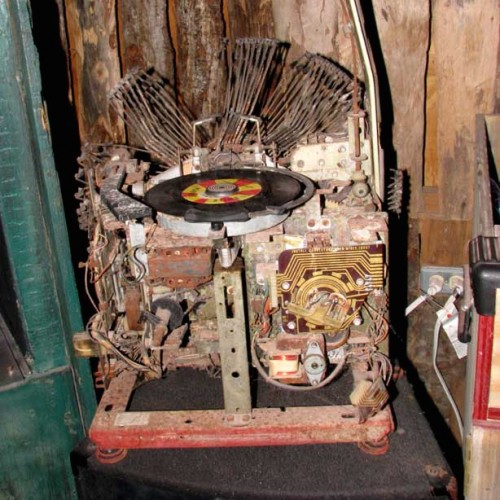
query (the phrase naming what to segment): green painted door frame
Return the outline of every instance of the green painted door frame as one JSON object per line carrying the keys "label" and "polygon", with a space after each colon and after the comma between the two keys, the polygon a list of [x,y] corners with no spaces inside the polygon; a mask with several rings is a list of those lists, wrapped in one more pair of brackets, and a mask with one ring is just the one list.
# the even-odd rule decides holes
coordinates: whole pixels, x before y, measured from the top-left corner
{"label": "green painted door frame", "polygon": [[[69,249],[68,237],[57,174],[55,168],[49,134],[45,127],[38,56],[33,43],[28,0],[0,0],[0,223],[5,249],[1,263],[10,267],[11,285],[23,336],[27,340],[23,350],[31,372],[23,381],[0,387],[0,498],[66,499],[76,496],[69,459],[69,452],[83,436],[95,409],[95,399],[88,361],[75,358],[72,349],[72,334],[83,329]],[[0,280],[6,273],[0,269]]]}

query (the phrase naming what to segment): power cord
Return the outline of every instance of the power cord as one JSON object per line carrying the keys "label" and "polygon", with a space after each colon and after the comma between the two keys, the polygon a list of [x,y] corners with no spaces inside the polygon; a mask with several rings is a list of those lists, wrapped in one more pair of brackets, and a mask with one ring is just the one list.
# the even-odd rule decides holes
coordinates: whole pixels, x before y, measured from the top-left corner
{"label": "power cord", "polygon": [[444,279],[441,275],[435,274],[430,277],[427,292],[422,294],[410,304],[406,307],[405,312],[405,316],[407,316],[423,303],[441,291],[444,285]]}
{"label": "power cord", "polygon": [[443,318],[449,318],[458,314],[458,313],[454,304],[456,300],[462,293],[461,287],[456,287],[453,294],[450,297],[442,309],[438,311],[437,318],[434,329],[432,354],[434,370],[449,401],[455,415],[459,430],[462,443],[463,443],[463,433],[464,435],[463,423],[461,415],[457,405],[439,368],[437,364],[440,331],[444,323]]}

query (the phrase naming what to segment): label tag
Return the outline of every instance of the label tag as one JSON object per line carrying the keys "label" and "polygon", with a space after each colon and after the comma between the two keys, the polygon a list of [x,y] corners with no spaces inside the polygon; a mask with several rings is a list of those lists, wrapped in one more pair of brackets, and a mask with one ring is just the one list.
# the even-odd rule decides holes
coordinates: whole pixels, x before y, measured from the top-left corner
{"label": "label tag", "polygon": [[119,427],[136,426],[143,426],[148,425],[150,416],[148,412],[123,412],[117,414],[115,418],[114,425]]}
{"label": "label tag", "polygon": [[455,304],[447,304],[444,308],[438,311],[437,315],[457,355],[458,359],[461,359],[467,356],[468,344],[462,343],[458,338],[458,311],[454,305]]}

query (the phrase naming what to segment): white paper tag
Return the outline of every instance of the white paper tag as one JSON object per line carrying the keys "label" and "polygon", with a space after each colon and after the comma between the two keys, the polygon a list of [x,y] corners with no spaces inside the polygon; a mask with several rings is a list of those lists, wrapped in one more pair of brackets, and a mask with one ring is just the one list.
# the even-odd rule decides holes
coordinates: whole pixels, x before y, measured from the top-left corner
{"label": "white paper tag", "polygon": [[123,412],[117,414],[115,418],[114,425],[119,427],[136,426],[143,426],[148,425],[150,416],[148,412]]}
{"label": "white paper tag", "polygon": [[447,304],[444,308],[438,311],[437,315],[455,351],[458,358],[461,359],[467,356],[468,344],[462,343],[458,338],[458,312],[456,308],[453,304]]}

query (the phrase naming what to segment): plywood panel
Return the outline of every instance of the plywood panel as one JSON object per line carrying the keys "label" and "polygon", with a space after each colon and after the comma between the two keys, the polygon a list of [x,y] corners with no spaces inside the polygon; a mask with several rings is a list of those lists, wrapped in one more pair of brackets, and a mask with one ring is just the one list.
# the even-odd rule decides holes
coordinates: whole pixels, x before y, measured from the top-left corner
{"label": "plywood panel", "polygon": [[99,2],[95,2],[91,0],[65,0],[66,15],[73,81],[73,92],[79,126],[80,138],[82,142],[100,142],[113,141],[119,143],[124,142],[124,130],[123,125],[108,104],[107,95],[120,79],[120,67],[118,51],[118,40],[116,30],[116,17],[115,2],[110,0]]}

